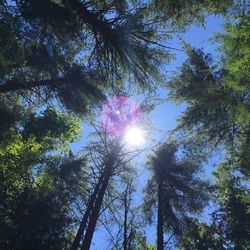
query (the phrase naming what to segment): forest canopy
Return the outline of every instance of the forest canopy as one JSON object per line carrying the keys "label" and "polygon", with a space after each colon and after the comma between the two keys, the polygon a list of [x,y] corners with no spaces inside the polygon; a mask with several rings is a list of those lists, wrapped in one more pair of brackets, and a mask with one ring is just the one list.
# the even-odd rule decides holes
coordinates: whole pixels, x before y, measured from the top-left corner
{"label": "forest canopy", "polygon": [[[79,250],[99,249],[126,250],[162,250],[166,249],[195,250],[247,250],[250,246],[250,191],[249,187],[250,165],[250,1],[178,0],[88,0],[0,0],[0,249],[13,250],[60,250],[64,249]],[[199,34],[189,40],[191,29],[198,27],[208,33],[207,27],[217,24],[220,28],[210,37],[217,48],[209,51],[193,44],[200,41]],[[153,125],[160,119],[168,122],[171,112],[176,114],[173,129],[165,126],[165,132]],[[184,107],[177,112],[170,107]]]}

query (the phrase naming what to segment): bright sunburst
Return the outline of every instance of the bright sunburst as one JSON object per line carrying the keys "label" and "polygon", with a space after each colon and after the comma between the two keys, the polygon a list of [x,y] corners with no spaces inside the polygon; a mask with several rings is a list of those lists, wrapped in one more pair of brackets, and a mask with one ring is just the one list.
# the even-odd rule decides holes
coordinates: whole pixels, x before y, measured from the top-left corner
{"label": "bright sunburst", "polygon": [[127,144],[134,146],[138,146],[144,144],[145,140],[145,136],[143,130],[140,129],[136,127],[130,127],[132,128],[128,128],[126,132],[124,137]]}

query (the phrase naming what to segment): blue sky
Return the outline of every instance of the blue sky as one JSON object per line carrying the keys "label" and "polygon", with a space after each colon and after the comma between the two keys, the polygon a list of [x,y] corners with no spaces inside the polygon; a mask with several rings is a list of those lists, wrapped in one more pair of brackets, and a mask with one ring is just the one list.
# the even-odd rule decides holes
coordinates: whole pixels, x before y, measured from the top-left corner
{"label": "blue sky", "polygon": [[[220,17],[216,16],[208,16],[206,19],[206,23],[205,27],[192,25],[186,33],[182,35],[182,39],[186,42],[190,43],[193,46],[199,48],[203,48],[205,52],[212,53],[216,53],[217,44],[213,44],[210,40],[215,32],[223,32],[223,24],[224,20]],[[157,107],[152,113],[150,117],[151,118],[150,122],[157,131],[153,136],[157,140],[164,140],[168,131],[175,128],[177,118],[186,107],[183,105],[177,106],[177,105],[169,102],[165,102]],[[93,245],[91,249],[103,250],[108,249],[106,244],[107,238],[107,233],[106,235],[102,226],[95,233],[93,241]],[[171,72],[175,70],[183,63],[186,58],[185,52],[176,52],[176,58],[165,68],[169,76],[171,76]],[[87,142],[87,135],[91,129],[87,125],[83,124],[83,137],[80,142],[72,144],[73,151],[79,151],[83,145]],[[155,227],[146,227],[145,230],[149,242],[153,244],[155,243]],[[137,184],[138,191],[136,194],[136,200],[140,200],[141,191],[147,175],[142,175],[138,181],[138,186]],[[209,177],[212,167],[219,156],[214,156],[214,158],[210,160],[208,164],[205,168],[204,176]],[[181,47],[179,40],[174,37],[167,45],[177,48]],[[136,163],[143,172],[145,168],[145,162],[143,158],[142,158]],[[159,95],[165,99],[167,96],[167,89],[159,89]],[[208,220],[208,216],[210,209],[206,209],[202,220]],[[133,97],[136,101],[139,98],[135,96]]]}

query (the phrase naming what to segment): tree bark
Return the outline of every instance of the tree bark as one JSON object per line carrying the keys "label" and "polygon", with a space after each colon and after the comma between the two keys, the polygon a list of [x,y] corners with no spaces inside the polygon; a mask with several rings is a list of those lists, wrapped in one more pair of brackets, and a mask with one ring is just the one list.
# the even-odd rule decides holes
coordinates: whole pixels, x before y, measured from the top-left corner
{"label": "tree bark", "polygon": [[105,174],[102,174],[98,181],[98,182],[92,195],[88,203],[87,209],[81,222],[76,236],[73,243],[71,247],[71,250],[77,250],[80,245],[81,238],[82,238],[87,225],[87,222],[92,210],[94,207],[94,203],[98,194],[100,187],[103,181],[104,175]]}
{"label": "tree bark", "polygon": [[114,151],[108,154],[106,163],[103,164],[104,169],[89,203],[87,210],[79,228],[77,235],[70,250],[77,250],[80,245],[81,238],[85,232],[81,249],[84,250],[89,250],[98,218],[105,193],[109,180],[112,175],[115,165],[114,165],[117,158],[122,147],[118,146],[114,147]]}
{"label": "tree bark", "polygon": [[162,202],[163,202],[162,196],[163,198],[162,189],[162,182],[161,178],[159,178],[158,189],[158,203],[157,220],[157,250],[164,250],[164,245],[163,228],[163,206]]}
{"label": "tree bark", "polygon": [[111,176],[113,167],[113,163],[109,163],[105,168],[104,181],[103,179],[102,185],[98,194],[98,196],[95,202],[94,207],[90,216],[88,227],[87,227],[85,236],[84,237],[81,250],[89,250],[95,229],[96,225],[99,215],[101,207],[105,193],[109,180]]}

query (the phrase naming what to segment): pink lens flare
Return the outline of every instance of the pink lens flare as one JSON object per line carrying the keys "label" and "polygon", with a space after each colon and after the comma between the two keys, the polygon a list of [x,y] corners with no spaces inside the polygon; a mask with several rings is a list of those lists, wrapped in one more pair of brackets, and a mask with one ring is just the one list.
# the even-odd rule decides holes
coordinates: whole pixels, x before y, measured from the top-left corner
{"label": "pink lens flare", "polygon": [[101,119],[103,127],[108,134],[115,136],[120,136],[124,134],[126,129],[130,126],[133,125],[138,122],[141,116],[141,109],[139,105],[134,101],[130,98],[126,96],[118,96],[114,97],[103,106],[101,113]]}

